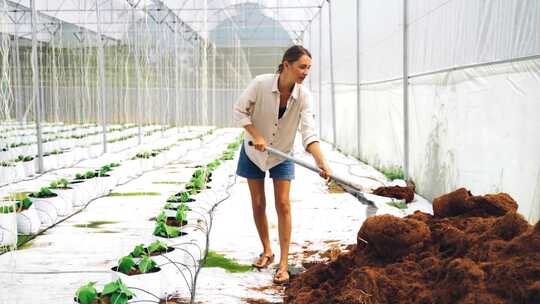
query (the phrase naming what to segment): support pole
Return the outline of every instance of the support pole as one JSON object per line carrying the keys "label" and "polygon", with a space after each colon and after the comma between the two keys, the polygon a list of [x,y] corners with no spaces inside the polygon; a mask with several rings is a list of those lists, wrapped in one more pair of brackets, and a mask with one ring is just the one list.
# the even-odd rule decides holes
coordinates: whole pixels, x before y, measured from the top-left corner
{"label": "support pole", "polygon": [[356,25],[357,27],[356,32],[357,36],[356,50],[356,68],[357,84],[356,82],[357,90],[357,148],[357,154],[358,158],[361,158],[361,103],[360,70],[360,48],[361,28],[360,19],[361,5],[361,1],[356,1]]}
{"label": "support pole", "polygon": [[32,28],[32,50],[31,52],[33,68],[33,85],[34,105],[37,141],[38,155],[38,173],[43,173],[44,170],[43,165],[43,146],[41,124],[41,105],[40,82],[40,78],[38,61],[37,50],[37,12],[35,4],[35,0],[30,1],[32,12],[31,22]]}
{"label": "support pole", "polygon": [[403,139],[404,159],[403,164],[404,176],[407,180],[409,176],[409,129],[408,96],[408,40],[407,17],[407,12],[408,4],[407,0],[403,0],[403,109],[404,127]]}
{"label": "support pole", "polygon": [[215,125],[216,126],[218,125],[216,121],[216,69],[216,55],[217,49],[214,43],[212,49],[213,50],[212,55],[212,120],[211,125]]}
{"label": "support pole", "polygon": [[329,9],[329,43],[330,65],[331,89],[332,112],[332,116],[333,138],[333,146],[336,147],[337,145],[337,140],[336,119],[336,111],[335,88],[334,78],[333,59],[333,38],[332,31],[333,33],[332,22],[332,4],[331,0],[327,0]]}
{"label": "support pole", "polygon": [[180,123],[179,114],[180,112],[179,93],[180,80],[179,75],[179,67],[178,62],[179,58],[178,45],[178,23],[174,23],[174,33],[173,31],[174,39],[174,61],[175,91],[175,116],[177,131],[177,133],[180,133]]}
{"label": "support pole", "polygon": [[136,115],[138,134],[138,145],[142,145],[142,128],[141,123],[142,125],[141,108],[141,83],[140,66],[139,57],[138,38],[139,32],[137,29],[137,25],[135,21],[135,7],[132,7],[131,14],[132,33],[133,41],[133,54],[135,63],[136,85]]}
{"label": "support pole", "polygon": [[323,17],[322,10],[320,14],[319,25],[319,44],[318,48],[319,58],[318,87],[319,107],[319,135],[322,139],[322,132],[323,128],[322,121],[322,67],[323,69],[322,63],[323,65],[322,58],[323,58],[322,53],[322,25]]}
{"label": "support pole", "polygon": [[201,59],[201,77],[200,86],[201,94],[200,107],[201,111],[200,116],[200,121],[201,125],[208,125],[208,27],[207,16],[208,18],[207,9],[207,0],[203,0],[203,14],[204,18],[203,23],[203,33],[207,37],[200,37],[201,46],[202,50]]}
{"label": "support pole", "polygon": [[97,31],[98,33],[98,55],[99,83],[99,95],[101,103],[101,117],[103,141],[103,153],[107,153],[107,119],[106,115],[107,113],[106,109],[105,92],[105,83],[104,64],[104,60],[103,43],[101,29],[100,11],[99,2],[96,2]]}

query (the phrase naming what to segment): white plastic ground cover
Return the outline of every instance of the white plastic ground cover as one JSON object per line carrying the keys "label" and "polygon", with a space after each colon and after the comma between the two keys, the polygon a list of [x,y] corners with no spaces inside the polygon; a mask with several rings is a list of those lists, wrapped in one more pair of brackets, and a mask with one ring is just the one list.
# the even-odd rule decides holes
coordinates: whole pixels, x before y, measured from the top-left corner
{"label": "white plastic ground cover", "polygon": [[[128,254],[136,244],[148,244],[157,239],[152,234],[155,222],[152,218],[157,215],[169,196],[183,190],[182,185],[158,182],[167,181],[188,182],[197,164],[204,164],[216,158],[239,133],[239,129],[215,131],[214,140],[191,151],[179,162],[159,169],[150,171],[126,184],[115,188],[113,192],[160,192],[160,196],[113,196],[100,198],[94,201],[83,211],[48,230],[46,234],[38,236],[31,244],[30,248],[10,252],[0,256],[0,269],[7,270],[0,272],[0,303],[26,303],[30,302],[49,303],[70,303],[77,288],[89,281],[98,281],[98,287],[111,280],[112,274],[111,269],[120,257]],[[193,256],[195,260],[199,260],[206,241],[205,235],[196,231],[196,227],[185,228],[189,235],[177,240],[159,238],[186,250],[189,255],[180,250],[170,256],[185,264],[194,263],[187,258]],[[165,258],[156,258],[164,276],[156,286],[167,287],[168,292],[181,292],[183,296],[189,297],[184,280],[174,265],[165,265]],[[201,211],[202,216],[191,215],[194,219],[204,222],[209,220],[208,216],[203,216],[215,202],[218,195],[210,189],[195,196],[197,205],[192,209]],[[110,221],[96,228],[84,227],[93,221]],[[182,272],[195,271],[193,266],[179,267]],[[140,300],[144,299],[144,293],[137,293]],[[150,287],[151,283],[146,282],[145,286]],[[171,284],[162,284],[170,280]],[[76,228],[72,225],[83,225]],[[186,280],[190,280],[188,272]]]}
{"label": "white plastic ground cover", "polygon": [[[322,259],[315,251],[335,250],[356,243],[357,232],[369,212],[368,208],[348,193],[328,193],[325,183],[318,175],[296,165],[296,177],[291,186],[292,238],[289,260],[292,271],[298,271],[301,267],[302,263]],[[245,179],[238,177],[235,184],[230,190],[232,196],[218,205],[213,216],[214,220],[210,240],[210,250],[223,254],[227,257],[236,259],[241,264],[251,264],[260,253],[262,249],[252,217],[251,205],[249,191]],[[257,299],[275,302],[282,302],[282,289],[272,285],[272,277],[276,263],[270,268],[260,272],[256,271],[236,274],[228,273],[219,268],[202,268],[197,287],[197,301],[204,303],[244,303],[249,299]],[[330,145],[322,144],[323,150],[334,172],[356,183],[364,189],[373,189],[382,185],[373,179],[382,180],[387,186],[392,184],[381,173],[370,167],[331,149]],[[400,217],[418,210],[432,213],[431,204],[417,194],[414,200],[405,211],[386,205],[390,199],[367,194],[379,208],[375,214],[393,214]],[[277,217],[274,205],[272,182],[267,178],[266,185],[267,210],[272,248],[279,261],[279,245],[277,227]],[[311,162],[312,158],[303,151],[301,144],[296,142],[296,156]],[[228,165],[234,170],[237,163],[233,162]],[[352,173],[365,177],[360,178],[349,173],[349,168]],[[220,179],[219,174],[212,178]]]}

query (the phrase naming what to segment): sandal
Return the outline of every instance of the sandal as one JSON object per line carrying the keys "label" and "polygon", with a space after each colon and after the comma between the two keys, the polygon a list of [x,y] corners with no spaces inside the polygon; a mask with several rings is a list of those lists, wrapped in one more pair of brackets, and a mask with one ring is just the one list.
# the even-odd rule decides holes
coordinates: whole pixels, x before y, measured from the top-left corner
{"label": "sandal", "polygon": [[[289,283],[290,279],[290,272],[288,271],[281,271],[278,269],[275,273],[273,279],[273,283],[279,285],[286,285]],[[283,276],[286,274],[286,277]]]}
{"label": "sandal", "polygon": [[[253,262],[252,266],[260,270],[261,269],[266,268],[271,264],[273,263],[275,256],[274,254],[270,255],[266,255],[263,253],[262,252],[259,256],[258,260],[254,263]],[[264,264],[263,262],[264,260]]]}

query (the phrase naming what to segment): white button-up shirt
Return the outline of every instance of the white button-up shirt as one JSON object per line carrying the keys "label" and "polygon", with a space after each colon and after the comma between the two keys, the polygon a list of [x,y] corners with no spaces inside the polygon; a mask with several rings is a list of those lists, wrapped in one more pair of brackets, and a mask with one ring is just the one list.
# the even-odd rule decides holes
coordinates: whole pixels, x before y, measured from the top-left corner
{"label": "white button-up shirt", "polygon": [[[301,84],[296,83],[290,97],[287,102],[287,108],[281,119],[278,119],[278,114],[280,102],[280,93],[278,89],[278,74],[264,74],[256,77],[241,95],[234,106],[234,120],[242,127],[251,124],[259,131],[269,146],[287,153],[292,151],[297,130],[301,132],[304,149],[312,142],[319,141],[315,131],[315,125],[311,102],[311,93]],[[254,138],[246,131],[244,146],[247,155],[261,170],[266,171],[284,160],[267,152],[260,152],[246,143]]]}

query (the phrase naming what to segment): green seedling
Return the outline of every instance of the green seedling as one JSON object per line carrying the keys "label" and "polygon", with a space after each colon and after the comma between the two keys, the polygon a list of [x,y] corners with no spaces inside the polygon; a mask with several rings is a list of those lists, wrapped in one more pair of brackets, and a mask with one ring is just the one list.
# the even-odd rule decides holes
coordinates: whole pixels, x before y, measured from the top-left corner
{"label": "green seedling", "polygon": [[184,204],[181,204],[177,209],[176,215],[175,217],[178,222],[182,223],[187,217],[186,210],[181,206],[184,206]]}
{"label": "green seedling", "polygon": [[103,297],[107,296],[110,297],[110,303],[119,304],[127,304],[130,299],[136,295],[128,289],[129,288],[119,279],[105,285],[101,295]]}
{"label": "green seedling", "polygon": [[79,288],[76,293],[76,299],[79,303],[84,304],[91,304],[96,300],[98,299],[98,294],[96,288],[93,286],[97,283],[95,282],[89,282],[89,283]]}
{"label": "green seedling", "polygon": [[67,179],[63,178],[56,181],[51,182],[50,184],[50,188],[63,189],[69,188],[68,186],[69,182]]}
{"label": "green seedling", "polygon": [[141,273],[147,273],[157,266],[157,263],[148,256],[144,255],[146,256],[143,256],[138,265],[138,268]]}
{"label": "green seedling", "polygon": [[16,208],[18,211],[27,210],[32,204],[32,202],[28,197],[24,197],[21,201],[17,201],[16,204]]}
{"label": "green seedling", "polygon": [[119,261],[117,270],[125,274],[129,274],[129,272],[133,269],[136,264],[132,256],[123,256]]}
{"label": "green seedling", "polygon": [[180,236],[181,234],[181,230],[180,228],[166,225],[166,223],[162,222],[157,222],[153,233],[155,236],[159,236],[167,238],[176,237]]}
{"label": "green seedling", "polygon": [[168,249],[168,245],[165,243],[158,240],[155,241],[149,245],[147,249],[149,254],[151,254],[155,252],[166,252]]}
{"label": "green seedling", "polygon": [[133,251],[130,254],[130,256],[135,257],[140,257],[144,255],[145,253],[144,245],[142,244],[140,244],[135,246]]}
{"label": "green seedling", "polygon": [[13,213],[17,210],[16,209],[14,205],[3,205],[5,206],[0,206],[0,214],[4,214]]}
{"label": "green seedling", "polygon": [[55,197],[58,195],[53,192],[47,187],[43,187],[37,192],[33,192],[33,193],[29,195],[34,198],[46,198]]}

